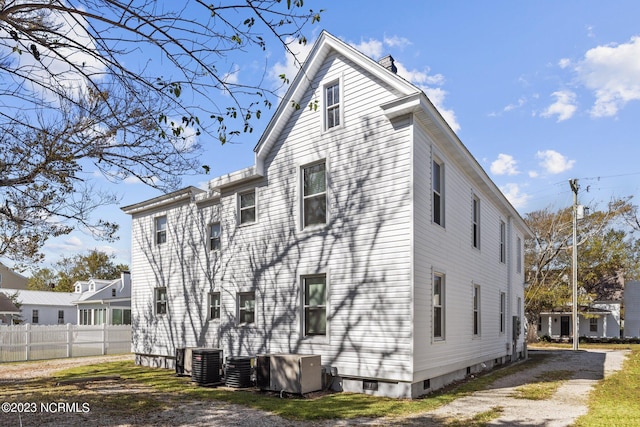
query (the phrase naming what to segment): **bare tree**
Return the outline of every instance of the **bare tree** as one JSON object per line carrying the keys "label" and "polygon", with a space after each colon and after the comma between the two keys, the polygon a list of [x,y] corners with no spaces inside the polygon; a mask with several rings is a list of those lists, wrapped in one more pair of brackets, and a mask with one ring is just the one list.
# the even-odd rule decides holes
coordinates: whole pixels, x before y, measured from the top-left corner
{"label": "bare tree", "polygon": [[89,171],[97,170],[113,182],[134,178],[162,190],[176,189],[181,175],[206,171],[210,168],[199,159],[201,139],[228,142],[243,132],[250,132],[263,109],[270,107],[278,89],[266,83],[267,62],[241,74],[240,62],[249,50],[289,49],[290,43],[304,43],[303,26],[320,20],[319,12],[303,9],[303,0],[254,0],[208,3],[198,0],[179,2],[143,0],[134,2],[115,0],[0,0],[0,195],[0,255],[16,260],[39,260],[41,247],[49,237],[66,234],[78,225],[100,238],[113,239],[118,225],[101,219],[93,220],[90,214],[99,206],[117,201],[113,194],[102,194],[93,187]]}

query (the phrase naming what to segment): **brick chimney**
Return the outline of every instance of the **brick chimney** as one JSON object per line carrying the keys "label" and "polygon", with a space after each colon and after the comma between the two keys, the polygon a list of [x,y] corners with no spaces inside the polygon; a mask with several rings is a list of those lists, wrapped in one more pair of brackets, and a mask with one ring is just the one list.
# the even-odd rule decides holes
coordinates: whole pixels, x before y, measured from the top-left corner
{"label": "brick chimney", "polygon": [[393,57],[390,55],[388,55],[378,61],[378,63],[388,70],[394,73],[394,74],[397,73],[397,67],[395,66]]}

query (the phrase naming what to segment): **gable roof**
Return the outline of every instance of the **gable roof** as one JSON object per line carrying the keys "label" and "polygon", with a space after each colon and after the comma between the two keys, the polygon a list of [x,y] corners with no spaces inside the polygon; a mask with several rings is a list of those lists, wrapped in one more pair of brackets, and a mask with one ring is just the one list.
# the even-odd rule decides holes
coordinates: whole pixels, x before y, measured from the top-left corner
{"label": "gable roof", "polygon": [[0,292],[0,314],[7,314],[20,313],[20,311],[13,303],[8,296],[3,293]]}
{"label": "gable roof", "polygon": [[382,81],[402,94],[421,93],[419,89],[396,74],[390,71],[367,56],[329,33],[324,29],[314,44],[303,65],[294,78],[262,135],[254,149],[256,156],[255,162],[257,173],[262,174],[264,161],[268,153],[296,109],[291,106],[292,102],[297,103],[301,101],[306,91],[311,85],[314,76],[318,71],[329,54],[335,52],[346,57],[355,64],[363,68]]}
{"label": "gable roof", "polygon": [[10,289],[0,289],[0,293],[4,293],[6,295],[13,294],[18,292],[17,300],[23,305],[61,306],[73,307],[72,301],[78,296],[73,293],[67,292],[41,291]]}

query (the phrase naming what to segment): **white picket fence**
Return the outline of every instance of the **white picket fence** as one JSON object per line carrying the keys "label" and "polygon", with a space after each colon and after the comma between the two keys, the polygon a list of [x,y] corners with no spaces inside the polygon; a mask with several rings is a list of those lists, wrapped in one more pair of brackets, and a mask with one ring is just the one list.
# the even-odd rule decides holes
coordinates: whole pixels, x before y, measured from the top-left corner
{"label": "white picket fence", "polygon": [[9,362],[100,355],[129,353],[131,349],[131,325],[42,325],[24,324],[22,325],[0,325],[0,362]]}

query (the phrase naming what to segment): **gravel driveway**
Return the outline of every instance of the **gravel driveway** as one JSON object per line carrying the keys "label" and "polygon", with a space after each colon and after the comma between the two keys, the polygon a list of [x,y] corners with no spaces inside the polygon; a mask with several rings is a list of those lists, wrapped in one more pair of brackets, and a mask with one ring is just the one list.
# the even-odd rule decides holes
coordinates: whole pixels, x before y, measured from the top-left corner
{"label": "gravel driveway", "polygon": [[[456,420],[463,423],[477,414],[498,406],[504,410],[498,419],[492,420],[491,425],[546,426],[568,426],[578,417],[587,413],[586,403],[589,391],[600,380],[611,373],[620,369],[628,352],[619,350],[582,350],[575,352],[568,350],[533,350],[548,355],[544,362],[533,367],[502,378],[493,383],[490,388],[459,399],[434,411],[398,419],[364,419],[315,422],[295,422],[257,410],[221,402],[210,402],[189,401],[169,410],[159,410],[151,414],[145,413],[133,418],[108,417],[95,412],[68,414],[25,414],[20,420],[13,414],[0,414],[0,426],[19,426],[21,421],[23,426],[57,426],[69,425],[100,426],[190,426],[194,425],[213,426],[273,426],[283,427],[376,426],[400,425],[407,426],[443,426],[446,420]],[[94,358],[62,359],[18,364],[0,365],[0,383],[14,383],[48,375],[60,369],[112,360],[132,359],[132,356],[107,356]],[[562,385],[552,399],[539,401],[511,398],[515,388],[534,380],[545,371],[570,370],[574,372],[573,377]],[[110,392],[103,383],[97,392]],[[111,392],[116,393],[126,392],[115,386]]]}

